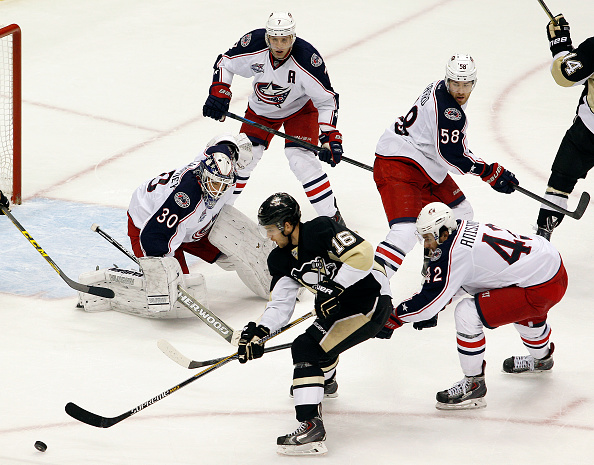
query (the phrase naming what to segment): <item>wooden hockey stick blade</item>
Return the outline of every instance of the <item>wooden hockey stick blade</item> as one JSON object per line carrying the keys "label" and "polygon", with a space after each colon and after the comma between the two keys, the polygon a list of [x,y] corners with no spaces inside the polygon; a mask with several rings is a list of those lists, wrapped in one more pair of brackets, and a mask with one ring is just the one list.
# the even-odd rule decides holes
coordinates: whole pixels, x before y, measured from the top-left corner
{"label": "wooden hockey stick blade", "polygon": [[[291,141],[317,153],[323,148],[297,138],[281,132],[269,127],[240,116],[230,112],[226,112],[225,115],[236,120],[250,125]],[[373,171],[373,168],[370,166],[349,158],[343,155],[341,159],[348,163],[349,163],[369,171]]]}
{"label": "wooden hockey stick blade", "polygon": [[90,286],[74,281],[67,276],[24,228],[5,206],[0,205],[0,209],[12,222],[23,235],[31,244],[35,248],[66,283],[75,290],[105,298],[113,298],[115,295],[111,289],[94,286]]}
{"label": "wooden hockey stick blade", "polygon": [[570,211],[563,208],[549,201],[544,198],[537,195],[525,189],[520,186],[514,186],[514,189],[535,200],[539,201],[543,204],[561,213],[577,220],[581,218],[585,212],[589,204],[590,200],[590,195],[586,192],[582,192],[578,205],[574,211]]}
{"label": "wooden hockey stick blade", "polygon": [[184,289],[178,285],[178,296],[177,300],[184,306],[197,316],[208,326],[216,332],[228,342],[233,345],[236,340],[234,337],[235,330],[225,323],[213,313],[195,299]]}
{"label": "wooden hockey stick blade", "polygon": [[[108,428],[152,405],[185,386],[237,358],[239,352],[235,352],[215,364],[208,367],[177,385],[165,391],[149,400],[126,412],[116,417],[105,417],[98,415],[86,410],[71,402],[67,403],[65,410],[68,415],[77,420],[95,427],[104,428]],[[263,338],[262,343],[275,337],[311,317],[315,315],[314,310],[292,321],[278,330]]]}
{"label": "wooden hockey stick blade", "polygon": [[[217,363],[225,357],[221,357],[204,361],[196,361],[191,359],[180,352],[167,341],[162,339],[157,342],[158,348],[169,358],[184,368],[194,369],[212,365]],[[265,347],[264,352],[267,353],[286,349],[291,347],[293,343],[286,343],[275,346]]]}

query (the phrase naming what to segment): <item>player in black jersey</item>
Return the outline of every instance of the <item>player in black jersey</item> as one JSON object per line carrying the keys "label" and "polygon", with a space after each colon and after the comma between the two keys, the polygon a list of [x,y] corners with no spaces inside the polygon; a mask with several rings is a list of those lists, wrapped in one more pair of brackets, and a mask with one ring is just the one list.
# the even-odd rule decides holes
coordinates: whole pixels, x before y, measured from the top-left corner
{"label": "player in black jersey", "polygon": [[322,454],[327,451],[324,441],[326,436],[321,414],[321,402],[324,396],[325,382],[334,384],[338,354],[376,335],[383,326],[392,310],[389,283],[384,271],[374,261],[374,250],[371,244],[357,234],[328,217],[322,216],[306,222],[300,222],[301,213],[298,203],[287,193],[277,193],[268,198],[258,210],[258,221],[266,235],[279,246],[269,254],[268,265],[272,277],[271,296],[259,325],[252,321],[243,329],[238,350],[240,363],[262,356],[264,348],[257,341],[286,324],[292,316],[299,288],[305,287],[316,294],[315,301],[316,319],[306,331],[295,339],[292,346],[292,355],[294,367],[293,390],[297,420],[301,423],[296,432],[277,438],[278,452],[287,455]]}
{"label": "player in black jersey", "polygon": [[[576,111],[573,123],[562,140],[551,168],[551,172],[544,198],[566,209],[568,196],[573,190],[578,180],[585,178],[588,172],[594,165],[594,37],[588,38],[575,49],[572,45],[569,24],[561,14],[547,25],[547,34],[553,59],[551,72],[556,83],[563,87],[584,86]],[[537,220],[537,234],[550,240],[553,229],[561,223],[564,215],[545,206],[541,206]]]}

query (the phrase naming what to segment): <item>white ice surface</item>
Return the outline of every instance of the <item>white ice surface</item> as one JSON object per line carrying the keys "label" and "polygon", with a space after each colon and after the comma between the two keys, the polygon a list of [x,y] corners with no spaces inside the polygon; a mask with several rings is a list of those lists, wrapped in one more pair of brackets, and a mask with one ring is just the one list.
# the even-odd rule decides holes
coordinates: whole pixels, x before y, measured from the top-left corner
{"label": "white ice surface", "polygon": [[[547,19],[538,2],[449,0],[385,1],[262,1],[52,0],[0,0],[1,21],[23,27],[23,167],[24,204],[13,209],[16,217],[62,269],[73,279],[97,266],[132,266],[129,260],[89,229],[96,222],[127,246],[125,210],[133,189],[147,178],[189,162],[213,135],[240,127],[234,120],[221,124],[201,117],[215,58],[249,30],[263,25],[270,11],[290,8],[297,21],[298,34],[313,43],[325,58],[341,105],[339,124],[347,156],[371,165],[376,141],[393,119],[406,113],[426,84],[443,76],[444,63],[451,52],[470,52],[477,61],[479,81],[467,107],[473,153],[514,171],[523,186],[542,196],[555,152],[572,119],[581,88],[563,89],[554,83],[548,71],[550,57],[545,32]],[[158,322],[115,313],[89,314],[75,308],[76,296],[7,219],[0,218],[0,326],[3,330],[0,354],[0,464],[102,465],[271,464],[311,460],[276,456],[275,438],[297,427],[288,393],[292,370],[289,351],[277,352],[245,366],[232,362],[109,429],[98,429],[75,421],[63,412],[68,401],[109,418],[126,412],[194,375],[162,356],[155,343],[163,337],[194,359],[208,359],[232,353],[232,348],[196,318]],[[538,377],[513,378],[500,373],[502,359],[525,351],[512,326],[487,332],[487,409],[467,412],[438,412],[434,407],[434,395],[462,377],[457,357],[451,307],[440,315],[439,327],[420,332],[404,326],[390,341],[371,340],[343,354],[339,368],[340,397],[324,402],[329,454],[319,460],[329,464],[520,464],[590,464],[594,424],[592,311],[594,266],[589,248],[594,215],[590,208],[579,222],[568,218],[552,237],[562,254],[570,277],[568,293],[549,315],[556,347],[554,372]],[[376,245],[386,235],[387,224],[371,173],[346,163],[327,170],[346,222]],[[456,177],[475,209],[475,218],[528,234],[535,221],[539,204],[519,193],[499,195],[475,177]],[[281,141],[275,139],[235,206],[253,218],[260,203],[274,191],[288,191],[300,201],[306,219],[314,214],[284,158]],[[206,274],[211,310],[236,329],[260,315],[264,305],[233,274],[193,260],[192,268]],[[593,3],[588,0],[548,1],[551,11],[565,13],[576,45],[592,34]],[[419,285],[420,251],[415,248],[391,283],[396,301],[409,295]],[[243,115],[250,82],[239,77],[233,85],[232,111]],[[573,209],[582,190],[594,191],[592,179],[579,182],[569,203]],[[298,305],[298,315],[311,309],[311,296]],[[36,439],[49,445],[45,454],[32,448]],[[274,342],[287,342],[300,331],[296,329]]]}

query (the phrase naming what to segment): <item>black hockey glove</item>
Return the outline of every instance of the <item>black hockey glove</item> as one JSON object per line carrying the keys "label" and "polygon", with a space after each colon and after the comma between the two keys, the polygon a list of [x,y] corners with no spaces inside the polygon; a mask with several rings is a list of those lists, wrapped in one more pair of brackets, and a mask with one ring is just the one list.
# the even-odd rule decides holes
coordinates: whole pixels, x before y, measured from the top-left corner
{"label": "black hockey glove", "polygon": [[224,121],[225,115],[229,108],[232,93],[228,84],[221,82],[215,82],[210,87],[210,93],[203,107],[203,116],[212,118],[219,121]]}
{"label": "black hockey glove", "polygon": [[390,339],[395,329],[396,329],[403,325],[403,323],[394,312],[397,310],[395,308],[393,313],[391,313],[387,321],[384,326],[374,337],[381,339]]}
{"label": "black hockey glove", "polygon": [[[4,195],[2,191],[0,191],[0,203],[5,209],[10,210],[10,206],[8,198]],[[0,211],[0,215],[4,215],[4,213],[1,209]]]}
{"label": "black hockey glove", "polygon": [[483,173],[481,174],[481,178],[490,185],[497,192],[509,194],[514,191],[514,185],[520,185],[514,174],[497,163],[494,163],[490,165],[486,165]]}
{"label": "black hockey glove", "polygon": [[340,285],[333,281],[322,281],[313,285],[312,289],[316,290],[316,294],[314,304],[317,317],[321,319],[327,318],[331,315],[336,314],[340,309],[340,304],[338,297],[346,290]]}
{"label": "black hockey glove", "polygon": [[250,360],[262,357],[264,350],[264,344],[259,343],[260,339],[270,335],[270,331],[267,327],[260,325],[256,326],[256,322],[250,322],[243,328],[238,345],[238,359],[241,364],[245,363]]}
{"label": "black hockey glove", "polygon": [[571,52],[573,49],[572,42],[570,36],[570,28],[568,23],[562,14],[560,14],[555,17],[557,23],[556,27],[551,20],[547,26],[547,33],[550,49],[553,57],[559,53],[565,51]]}
{"label": "black hockey glove", "polygon": [[333,167],[340,162],[343,154],[342,139],[342,134],[337,130],[333,130],[328,132],[322,132],[319,138],[323,148],[318,153],[318,158],[322,161],[328,163]]}
{"label": "black hockey glove", "polygon": [[427,320],[415,322],[413,322],[413,328],[417,330],[420,330],[428,328],[436,327],[438,322],[438,314],[435,315],[435,316]]}

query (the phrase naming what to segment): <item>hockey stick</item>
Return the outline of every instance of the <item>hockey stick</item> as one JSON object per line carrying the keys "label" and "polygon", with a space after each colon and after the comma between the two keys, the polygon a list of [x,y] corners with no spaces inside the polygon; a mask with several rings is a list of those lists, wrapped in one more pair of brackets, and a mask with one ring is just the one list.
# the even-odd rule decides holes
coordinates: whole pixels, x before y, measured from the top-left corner
{"label": "hockey stick", "polygon": [[[224,357],[203,361],[198,361],[192,360],[181,353],[167,341],[162,339],[157,342],[158,348],[168,357],[175,362],[185,368],[191,369],[200,368],[212,365],[222,361]],[[286,343],[270,347],[265,347],[264,351],[265,353],[277,351],[292,347],[292,343]]]}
{"label": "hockey stick", "polygon": [[543,0],[538,0],[539,4],[541,5],[545,12],[556,27],[558,25],[556,20],[547,6],[544,2]]}
{"label": "hockey stick", "polygon": [[[256,122],[250,120],[230,112],[226,112],[225,115],[233,119],[237,120],[281,137],[298,144],[305,148],[309,149],[315,152],[319,152],[323,148],[318,146],[281,132]],[[340,158],[346,162],[367,170],[373,172],[373,168],[370,166],[344,156]]]}
{"label": "hockey stick", "polygon": [[[231,344],[237,346],[237,338],[234,338],[235,330],[220,319],[198,301],[193,298],[182,286],[178,285],[178,291],[177,300],[203,321],[208,326],[216,332]],[[122,245],[99,227],[95,222],[90,229],[99,234],[136,263],[140,263],[138,259]]]}
{"label": "hockey stick", "polygon": [[[201,371],[188,379],[130,410],[116,417],[104,417],[88,411],[71,402],[67,403],[65,410],[67,414],[77,420],[95,427],[104,428],[108,428],[120,422],[146,408],[152,405],[196,380],[232,361],[238,357],[238,351],[233,354],[225,357],[213,365]],[[275,337],[309,318],[315,315],[313,311],[298,318],[262,339],[263,343]]]}
{"label": "hockey stick", "polygon": [[72,288],[78,291],[106,298],[113,298],[115,295],[111,289],[85,285],[74,281],[67,276],[56,264],[49,256],[24,228],[5,206],[0,205],[1,210],[21,232],[34,247],[45,259],[66,283]]}
{"label": "hockey stick", "polygon": [[531,198],[539,201],[545,205],[557,211],[577,220],[579,220],[583,215],[589,204],[590,199],[590,195],[586,192],[582,193],[576,208],[573,212],[565,209],[523,188],[519,186],[514,186],[514,189],[526,195]]}

